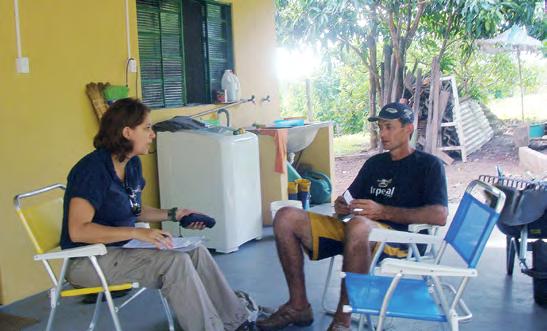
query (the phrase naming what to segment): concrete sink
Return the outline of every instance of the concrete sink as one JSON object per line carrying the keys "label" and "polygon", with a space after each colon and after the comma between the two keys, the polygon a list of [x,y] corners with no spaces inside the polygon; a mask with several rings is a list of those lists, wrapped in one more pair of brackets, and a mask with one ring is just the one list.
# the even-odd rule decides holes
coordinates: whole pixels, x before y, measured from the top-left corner
{"label": "concrete sink", "polygon": [[287,149],[287,153],[295,153],[300,151],[304,149],[310,145],[313,141],[318,132],[319,128],[328,126],[330,122],[315,122],[317,123],[304,124],[306,125],[288,128]]}

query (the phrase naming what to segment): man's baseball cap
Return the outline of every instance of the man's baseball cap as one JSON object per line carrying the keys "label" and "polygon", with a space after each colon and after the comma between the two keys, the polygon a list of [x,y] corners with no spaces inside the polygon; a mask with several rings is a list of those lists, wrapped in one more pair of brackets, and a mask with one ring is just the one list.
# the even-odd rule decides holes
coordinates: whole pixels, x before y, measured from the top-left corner
{"label": "man's baseball cap", "polygon": [[394,102],[395,103],[390,103],[385,105],[380,111],[378,116],[373,116],[368,118],[368,121],[372,122],[380,120],[389,120],[400,119],[402,123],[406,124],[409,123],[413,123],[414,119],[414,115],[412,110],[407,106],[403,104]]}

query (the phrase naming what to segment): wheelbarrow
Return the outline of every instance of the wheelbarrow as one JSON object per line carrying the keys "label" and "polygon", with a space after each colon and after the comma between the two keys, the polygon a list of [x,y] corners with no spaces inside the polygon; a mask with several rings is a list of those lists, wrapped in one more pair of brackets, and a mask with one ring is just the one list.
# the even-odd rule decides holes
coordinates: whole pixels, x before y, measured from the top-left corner
{"label": "wheelbarrow", "polygon": [[[483,175],[478,178],[483,181],[494,185],[506,193],[506,202],[497,224],[498,229],[506,235],[506,275],[512,275],[516,256],[518,257],[519,264],[522,272],[533,278],[535,302],[543,306],[547,305],[547,244],[541,240],[547,238],[547,181],[539,181],[500,176],[493,176]],[[527,251],[532,251],[533,259],[533,267],[530,267],[527,261]]]}

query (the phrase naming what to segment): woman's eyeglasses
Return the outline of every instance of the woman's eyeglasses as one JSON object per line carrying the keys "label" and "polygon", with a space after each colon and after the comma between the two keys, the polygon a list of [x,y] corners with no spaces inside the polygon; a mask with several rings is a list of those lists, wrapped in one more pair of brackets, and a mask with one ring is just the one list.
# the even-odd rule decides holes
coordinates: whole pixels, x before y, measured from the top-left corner
{"label": "woman's eyeglasses", "polygon": [[137,200],[137,195],[135,191],[131,187],[127,186],[125,186],[126,193],[128,194],[129,201],[131,209],[131,211],[135,216],[139,216],[140,215],[142,210],[141,206]]}

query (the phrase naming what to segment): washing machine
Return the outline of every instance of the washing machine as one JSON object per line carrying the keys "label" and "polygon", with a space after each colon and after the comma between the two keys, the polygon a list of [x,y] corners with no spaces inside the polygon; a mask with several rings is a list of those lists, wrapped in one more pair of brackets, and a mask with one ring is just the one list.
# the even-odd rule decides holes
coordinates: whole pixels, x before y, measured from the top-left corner
{"label": "washing machine", "polygon": [[157,159],[161,208],[168,209],[174,207],[193,209],[208,215],[216,219],[216,225],[212,228],[207,228],[201,231],[184,229],[178,223],[169,221],[162,222],[162,228],[177,236],[204,236],[206,246],[219,252],[228,253],[238,250],[239,246],[248,241],[262,238],[262,217],[258,138],[254,133],[233,134],[233,130],[227,128],[215,127],[198,130],[182,130],[174,132],[157,132]]}

